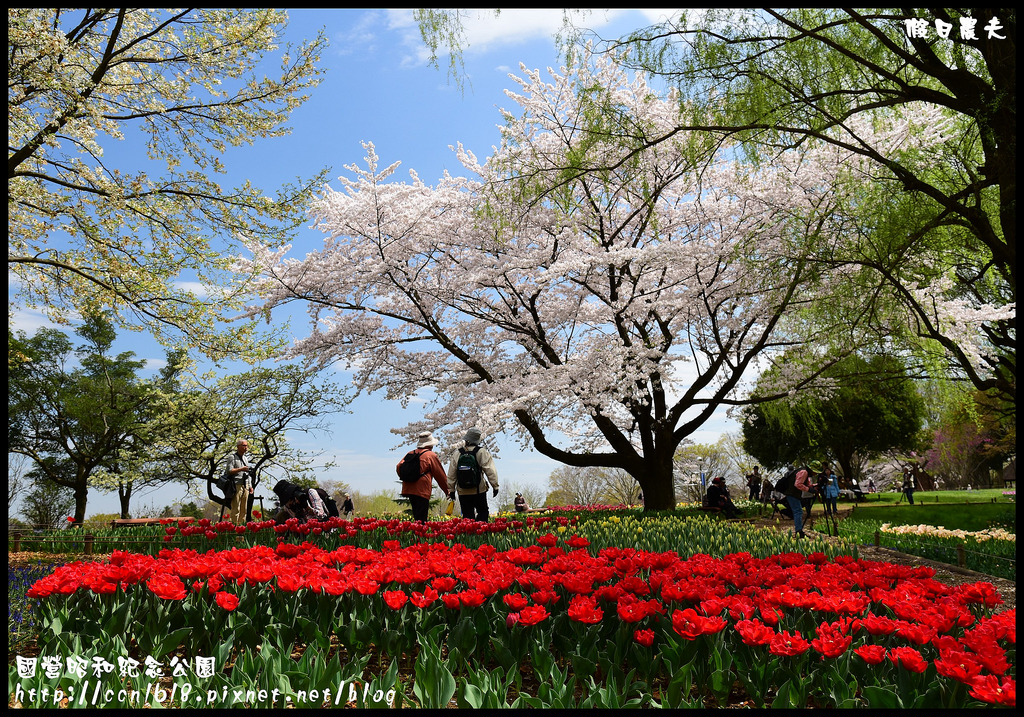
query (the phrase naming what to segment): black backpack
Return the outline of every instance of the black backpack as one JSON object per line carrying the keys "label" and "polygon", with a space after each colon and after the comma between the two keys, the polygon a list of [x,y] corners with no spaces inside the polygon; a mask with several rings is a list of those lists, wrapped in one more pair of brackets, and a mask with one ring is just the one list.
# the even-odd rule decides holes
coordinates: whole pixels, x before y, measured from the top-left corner
{"label": "black backpack", "polygon": [[459,448],[460,456],[456,468],[456,484],[460,489],[469,490],[478,489],[481,479],[481,469],[476,456],[480,446],[474,446],[472,450],[465,448]]}
{"label": "black backpack", "polygon": [[415,482],[421,477],[422,473],[420,466],[420,454],[415,451],[410,451],[404,458],[399,468],[399,476],[403,482]]}
{"label": "black backpack", "polygon": [[799,469],[795,468],[786,472],[775,484],[773,490],[777,492],[785,494],[788,490],[792,489],[795,484],[795,478]]}
{"label": "black backpack", "polygon": [[339,517],[340,514],[338,508],[337,503],[327,492],[327,491],[321,488],[316,488],[317,492],[323,501],[327,510],[328,517]]}

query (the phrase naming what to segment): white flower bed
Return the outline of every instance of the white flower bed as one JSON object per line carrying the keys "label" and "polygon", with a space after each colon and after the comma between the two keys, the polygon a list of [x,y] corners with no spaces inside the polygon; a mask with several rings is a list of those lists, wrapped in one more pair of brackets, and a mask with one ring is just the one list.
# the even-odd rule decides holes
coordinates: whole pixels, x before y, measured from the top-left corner
{"label": "white flower bed", "polygon": [[972,538],[978,541],[995,540],[1003,540],[1015,543],[1015,535],[1001,528],[987,529],[980,531],[949,530],[941,526],[919,525],[901,525],[895,526],[885,523],[880,526],[880,532],[893,534],[927,536],[941,538],[954,538],[963,539]]}

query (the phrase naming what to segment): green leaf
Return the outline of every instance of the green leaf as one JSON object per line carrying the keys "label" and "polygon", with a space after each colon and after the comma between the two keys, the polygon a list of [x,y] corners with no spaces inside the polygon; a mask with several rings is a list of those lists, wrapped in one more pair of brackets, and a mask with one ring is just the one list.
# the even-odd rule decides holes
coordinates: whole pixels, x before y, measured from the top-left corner
{"label": "green leaf", "polygon": [[462,687],[457,698],[457,703],[460,708],[469,708],[478,709],[484,706],[484,694],[482,690],[476,686],[467,682],[465,678],[459,679]]}
{"label": "green leaf", "polygon": [[794,688],[791,680],[787,680],[784,684],[779,687],[775,700],[772,703],[772,708],[790,708],[795,707],[798,700],[798,696]]}
{"label": "green leaf", "polygon": [[467,658],[475,651],[477,644],[477,632],[474,625],[471,621],[463,619],[458,621],[452,629],[448,639],[448,644],[456,648]]}
{"label": "green leaf", "polygon": [[152,657],[156,659],[164,656],[184,643],[184,639],[191,631],[192,627],[184,627],[165,635],[155,644],[151,652]]}
{"label": "green leaf", "polygon": [[894,691],[880,686],[865,686],[863,689],[863,695],[867,702],[866,706],[872,709],[902,709],[904,705],[898,694]]}

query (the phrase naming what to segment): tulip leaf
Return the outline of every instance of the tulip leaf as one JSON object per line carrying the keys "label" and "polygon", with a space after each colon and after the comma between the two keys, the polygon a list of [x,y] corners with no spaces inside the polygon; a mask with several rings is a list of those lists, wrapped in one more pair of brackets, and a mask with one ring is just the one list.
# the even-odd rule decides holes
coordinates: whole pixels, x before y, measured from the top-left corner
{"label": "tulip leaf", "polygon": [[151,656],[155,659],[162,657],[176,648],[184,642],[184,637],[192,631],[192,627],[184,627],[167,634],[161,637],[150,652]]}
{"label": "tulip leaf", "polygon": [[898,694],[894,691],[877,685],[869,685],[863,687],[863,694],[867,702],[867,707],[873,709],[902,709],[904,705]]}
{"label": "tulip leaf", "polygon": [[459,692],[457,699],[457,703],[460,708],[467,708],[478,709],[484,707],[484,692],[478,687],[467,682],[465,678],[461,678],[459,682],[462,688]]}

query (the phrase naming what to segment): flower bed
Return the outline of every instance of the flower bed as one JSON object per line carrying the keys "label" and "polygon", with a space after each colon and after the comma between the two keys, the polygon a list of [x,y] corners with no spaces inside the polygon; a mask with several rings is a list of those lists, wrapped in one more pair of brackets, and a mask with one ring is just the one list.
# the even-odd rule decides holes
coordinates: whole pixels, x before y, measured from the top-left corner
{"label": "flower bed", "polygon": [[[65,656],[95,644],[141,656],[211,656],[219,670],[207,678],[183,675],[178,680],[206,696],[230,685],[260,685],[285,676],[308,691],[340,675],[427,707],[462,706],[723,706],[738,698],[772,706],[965,708],[985,704],[1015,705],[1015,611],[991,612],[1001,601],[988,582],[950,588],[932,579],[933,571],[816,553],[691,555],[592,544],[588,538],[550,533],[514,547],[386,540],[379,551],[348,545],[328,550],[306,542],[204,552],[169,548],[154,556],[116,552],[107,563],[76,563],[37,582],[28,594],[41,601],[40,653]],[[362,673],[369,653],[391,668],[368,678]]]}
{"label": "flower bed", "polygon": [[1015,543],[1015,534],[1000,528],[994,528],[977,531],[951,530],[942,526],[920,525],[898,525],[894,526],[884,522],[879,529],[883,533],[903,535],[915,535],[939,538],[956,538],[960,540],[973,540],[979,542],[984,542],[988,540],[1001,540]]}
{"label": "flower bed", "polygon": [[962,554],[965,568],[981,573],[1011,580],[1016,580],[1016,557],[1015,534],[999,528],[993,528],[982,531],[949,531],[940,527],[924,525],[918,526],[891,525],[877,520],[851,518],[842,521],[839,526],[840,534],[843,538],[863,544],[874,543],[876,530],[881,539],[880,544],[908,554],[955,565]]}

